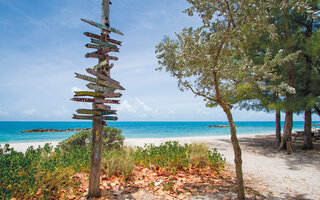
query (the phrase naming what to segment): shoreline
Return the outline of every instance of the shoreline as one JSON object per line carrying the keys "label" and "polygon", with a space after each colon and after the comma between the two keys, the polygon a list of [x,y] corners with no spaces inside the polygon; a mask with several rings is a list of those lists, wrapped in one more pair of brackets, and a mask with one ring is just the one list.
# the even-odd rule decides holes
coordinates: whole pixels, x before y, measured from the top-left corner
{"label": "shoreline", "polygon": [[[151,143],[155,145],[159,145],[168,141],[177,141],[182,143],[203,142],[208,142],[222,140],[231,140],[230,135],[218,135],[214,136],[203,136],[185,137],[181,137],[159,138],[129,138],[124,140],[124,145],[133,147],[136,146],[144,146],[145,144],[149,144]],[[14,148],[14,150],[21,152],[25,152],[31,145],[35,148],[42,147],[47,143],[54,147],[53,148],[57,146],[62,140],[56,140],[54,141],[40,141],[12,142],[8,142],[6,143],[0,142],[1,148],[3,148],[5,144],[9,144],[10,148]],[[268,132],[269,133],[253,134],[241,134],[236,136],[239,138],[249,137],[250,138],[258,136],[263,136],[272,135],[272,133]]]}

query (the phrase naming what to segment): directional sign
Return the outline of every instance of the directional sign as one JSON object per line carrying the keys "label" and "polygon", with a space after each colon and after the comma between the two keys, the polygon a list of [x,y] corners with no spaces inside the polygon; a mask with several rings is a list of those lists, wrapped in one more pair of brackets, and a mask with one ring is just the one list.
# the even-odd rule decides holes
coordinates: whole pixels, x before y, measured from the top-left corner
{"label": "directional sign", "polygon": [[91,74],[96,76],[106,81],[111,82],[115,84],[120,84],[120,82],[116,81],[105,75],[103,75],[103,74],[96,71],[90,68],[87,68],[86,71]]}
{"label": "directional sign", "polygon": [[118,30],[114,28],[102,25],[102,24],[94,22],[89,20],[84,19],[80,19],[83,21],[97,27],[105,30],[110,32],[110,31],[121,35],[125,35],[122,33]]}
{"label": "directional sign", "polygon": [[99,92],[95,92],[85,91],[75,91],[75,96],[89,96],[96,97],[103,96],[103,94]]}
{"label": "directional sign", "polygon": [[93,53],[88,53],[84,56],[87,58],[100,58],[98,57],[102,55],[100,55],[96,52],[91,52]]}
{"label": "directional sign", "polygon": [[91,37],[91,43],[97,44],[101,46],[111,47],[112,48],[118,49],[118,47],[107,42],[101,41],[96,39],[92,39]]}
{"label": "directional sign", "polygon": [[95,83],[105,86],[107,86],[109,88],[117,89],[121,89],[123,90],[124,88],[122,86],[111,83],[107,82],[109,81],[100,80],[95,78],[80,74],[76,73],[75,72],[76,76],[74,77],[81,79]]}
{"label": "directional sign", "polygon": [[118,98],[122,96],[122,94],[120,93],[112,93],[106,94],[108,93],[102,93],[102,97],[103,96],[106,98]]}
{"label": "directional sign", "polygon": [[96,109],[102,110],[107,111],[105,110],[110,110],[111,108],[112,107],[102,104],[95,104]]}
{"label": "directional sign", "polygon": [[122,94],[120,93],[103,93],[99,92],[83,91],[75,91],[75,96],[86,96],[99,97],[99,96],[107,98],[118,98],[122,96]]}
{"label": "directional sign", "polygon": [[94,116],[83,115],[79,115],[73,114],[73,119],[89,120],[93,120],[94,118]]}
{"label": "directional sign", "polygon": [[101,40],[101,41],[110,42],[114,44],[120,45],[121,47],[121,41],[114,40],[100,35],[92,34],[94,33],[85,32],[84,35],[87,35],[85,36],[89,37]]}
{"label": "directional sign", "polygon": [[95,102],[95,99],[85,98],[73,98],[70,100],[74,101],[81,102]]}
{"label": "directional sign", "polygon": [[119,52],[119,49],[112,48],[106,47],[107,48],[102,48],[98,49],[97,53],[100,54],[102,54],[112,52]]}
{"label": "directional sign", "polygon": [[78,109],[76,112],[80,114],[85,114],[100,115],[114,115],[116,114],[116,110],[101,111],[97,110],[83,109]]}
{"label": "directional sign", "polygon": [[100,48],[99,45],[89,44],[84,45],[88,48],[100,49],[98,48]]}
{"label": "directional sign", "polygon": [[115,104],[119,104],[119,100],[113,100],[105,99],[101,99],[103,100],[98,100],[95,102],[100,103],[106,103]]}
{"label": "directional sign", "polygon": [[117,121],[118,119],[118,117],[114,116],[104,116],[103,119],[109,121]]}
{"label": "directional sign", "polygon": [[112,89],[110,88],[105,87],[98,85],[96,85],[91,83],[86,85],[89,89],[90,89],[101,92],[109,93],[113,93]]}

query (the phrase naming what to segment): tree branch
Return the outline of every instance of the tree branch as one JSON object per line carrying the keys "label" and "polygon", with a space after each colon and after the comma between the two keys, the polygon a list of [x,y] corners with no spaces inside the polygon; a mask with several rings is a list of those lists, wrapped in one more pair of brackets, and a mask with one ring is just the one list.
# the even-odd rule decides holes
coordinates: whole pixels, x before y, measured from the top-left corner
{"label": "tree branch", "polygon": [[217,100],[209,97],[205,95],[198,92],[195,92],[193,88],[189,85],[184,85],[191,90],[195,95],[201,96],[211,101],[217,102]]}

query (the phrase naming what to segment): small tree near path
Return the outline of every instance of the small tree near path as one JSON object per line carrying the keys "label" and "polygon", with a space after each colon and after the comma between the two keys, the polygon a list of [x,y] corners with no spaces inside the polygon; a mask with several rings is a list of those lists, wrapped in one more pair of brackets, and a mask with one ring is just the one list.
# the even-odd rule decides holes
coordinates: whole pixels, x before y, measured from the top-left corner
{"label": "small tree near path", "polygon": [[181,33],[176,34],[177,39],[172,39],[165,37],[161,43],[156,47],[156,53],[160,66],[157,70],[162,70],[163,68],[178,80],[178,86],[181,91],[190,90],[197,96],[203,97],[207,107],[220,106],[227,116],[230,128],[232,145],[234,150],[238,193],[238,199],[245,199],[244,185],[242,167],[241,149],[237,137],[233,118],[231,110],[235,104],[249,98],[253,86],[259,85],[263,90],[269,87],[262,81],[266,79],[271,80],[278,78],[274,72],[274,67],[282,64],[291,59],[294,55],[283,56],[281,51],[273,56],[266,51],[263,64],[256,65],[249,54],[251,43],[258,40],[267,33],[268,37],[275,39],[274,28],[268,21],[268,14],[267,9],[271,6],[269,2],[259,1],[249,1],[243,0],[231,1],[187,0],[192,6],[184,11],[190,16],[197,14],[202,19],[203,25],[197,29],[189,28],[184,28]]}

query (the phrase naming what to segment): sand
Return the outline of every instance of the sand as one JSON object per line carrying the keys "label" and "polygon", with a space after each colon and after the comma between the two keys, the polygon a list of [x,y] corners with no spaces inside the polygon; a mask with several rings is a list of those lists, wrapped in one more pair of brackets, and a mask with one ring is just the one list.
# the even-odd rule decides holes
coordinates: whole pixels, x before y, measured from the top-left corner
{"label": "sand", "polygon": [[[274,140],[273,136],[267,135],[238,135],[242,150],[243,168],[244,178],[247,185],[262,193],[268,199],[320,199],[320,155],[319,150],[307,151],[296,151],[289,155],[284,152],[278,152]],[[210,137],[195,137],[156,139],[125,139],[125,145],[134,146],[142,146],[147,143],[158,145],[170,140],[178,141],[182,143],[205,142],[213,148],[217,148],[226,158],[229,170],[234,170],[234,161],[233,150],[229,136],[212,136]],[[43,146],[45,142],[39,142],[35,143],[15,143],[9,144],[19,151],[25,151],[30,145],[39,146]],[[50,142],[54,146],[58,144],[58,141]]]}

